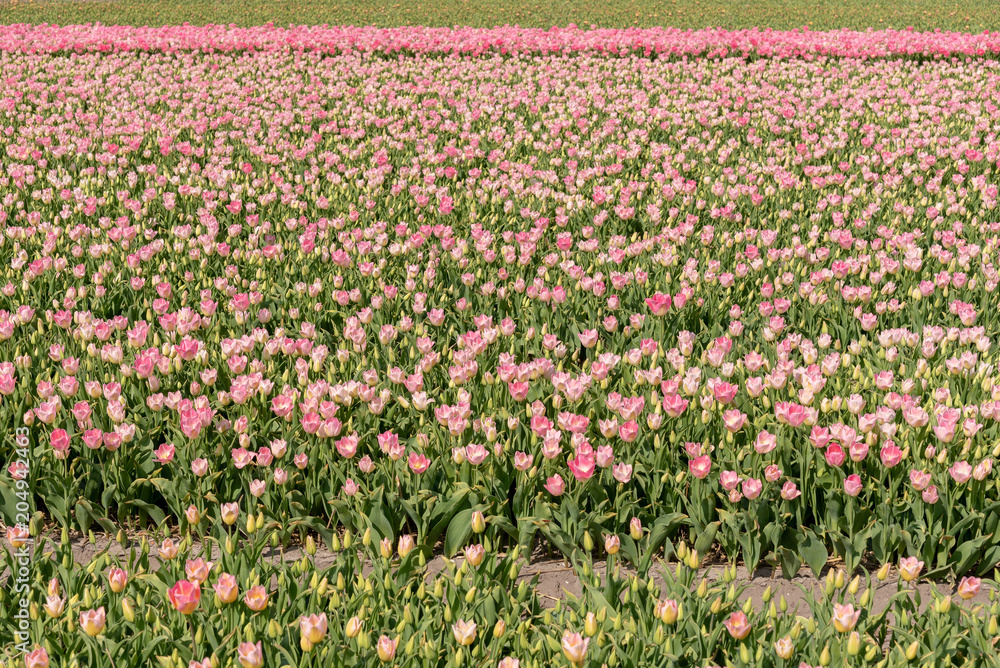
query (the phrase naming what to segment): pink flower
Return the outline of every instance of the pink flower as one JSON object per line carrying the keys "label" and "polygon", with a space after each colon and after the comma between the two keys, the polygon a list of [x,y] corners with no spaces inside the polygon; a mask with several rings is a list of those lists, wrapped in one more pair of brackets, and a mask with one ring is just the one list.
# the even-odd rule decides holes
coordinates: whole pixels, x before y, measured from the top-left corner
{"label": "pink flower", "polygon": [[751,626],[747,617],[742,611],[737,611],[732,613],[728,619],[722,623],[727,629],[732,637],[737,640],[743,640],[748,636],[751,629]]}
{"label": "pink flower", "polygon": [[845,479],[844,486],[845,493],[849,496],[853,497],[857,497],[861,491],[863,487],[860,477],[856,474],[852,474]]}
{"label": "pink flower", "polygon": [[571,472],[578,481],[584,481],[589,479],[594,473],[596,462],[594,456],[584,456],[581,454],[568,461],[568,465]]}
{"label": "pink flower", "polygon": [[173,444],[165,443],[160,445],[158,449],[154,451],[155,461],[161,464],[167,464],[173,459],[175,451]]}
{"label": "pink flower", "polygon": [[777,436],[769,433],[765,430],[762,430],[757,437],[754,444],[755,449],[758,454],[767,454],[776,448],[777,444]]}
{"label": "pink flower", "polygon": [[633,469],[633,466],[623,463],[618,463],[613,468],[613,477],[621,483],[626,485],[630,481]]}
{"label": "pink flower", "polygon": [[924,562],[919,560],[915,557],[907,557],[900,560],[899,568],[901,577],[904,581],[908,582],[916,579],[923,568]]}
{"label": "pink flower", "polygon": [[784,500],[789,501],[793,500],[802,494],[801,493],[793,482],[789,481],[786,481],[781,490],[781,495]]}
{"label": "pink flower", "polygon": [[958,595],[964,600],[968,600],[976,596],[980,590],[981,580],[978,578],[969,576],[971,577],[964,577],[959,584],[957,590]]}
{"label": "pink flower", "polygon": [[762,490],[762,482],[758,479],[750,478],[743,482],[742,490],[745,497],[752,500],[757,498],[760,494]]}
{"label": "pink flower", "polygon": [[657,292],[655,295],[644,300],[654,316],[665,316],[671,307],[671,297]]}
{"label": "pink flower", "polygon": [[949,470],[949,473],[954,480],[959,484],[964,484],[972,477],[973,467],[963,460],[954,464]]}
{"label": "pink flower", "polygon": [[68,455],[70,447],[70,438],[65,429],[55,429],[50,436],[50,443],[53,449],[54,456],[58,459],[65,459]]}
{"label": "pink flower", "polygon": [[814,426],[810,433],[810,442],[817,448],[825,448],[828,444],[831,438],[830,430],[824,427]]}
{"label": "pink flower", "polygon": [[921,492],[921,496],[924,502],[929,504],[933,504],[937,502],[939,497],[937,489],[935,485],[930,485]]}
{"label": "pink flower", "polygon": [[602,445],[597,448],[596,459],[597,465],[602,468],[606,468],[612,465],[614,459],[613,448],[609,445]]}
{"label": "pink flower", "polygon": [[725,428],[729,431],[734,433],[742,428],[746,424],[748,420],[747,416],[736,409],[724,411],[722,415]]}
{"label": "pink flower", "polygon": [[888,468],[893,468],[901,462],[902,456],[902,452],[892,441],[888,441],[882,448],[880,454],[880,458],[884,466]]}
{"label": "pink flower", "polygon": [[243,668],[262,668],[264,661],[264,655],[261,640],[255,644],[250,642],[244,642],[239,645],[237,649],[238,653],[238,660]]}
{"label": "pink flower", "polygon": [[417,474],[422,474],[430,467],[431,460],[421,453],[414,453],[416,452],[410,454],[408,461],[408,465],[413,472]]}
{"label": "pink flower", "polygon": [[924,490],[930,482],[932,478],[931,474],[927,472],[911,469],[909,476],[911,484],[915,490],[920,491]]}
{"label": "pink flower", "polygon": [[562,495],[565,489],[565,484],[560,475],[556,474],[548,478],[544,486],[546,490],[550,492],[552,495],[557,497]]}
{"label": "pink flower", "polygon": [[621,425],[619,429],[619,435],[623,441],[630,443],[635,441],[638,435],[639,428],[638,424],[635,420],[631,420]]}
{"label": "pink flower", "polygon": [[739,475],[734,471],[723,471],[720,475],[720,483],[725,490],[730,491],[736,488],[740,481]]}
{"label": "pink flower", "polygon": [[830,466],[839,467],[845,462],[845,454],[842,447],[838,444],[832,443],[826,448],[825,457],[826,461]]}
{"label": "pink flower", "polygon": [[531,468],[533,461],[533,456],[523,452],[519,451],[514,454],[514,464],[516,469],[522,471],[526,471]]}
{"label": "pink flower", "polygon": [[704,455],[689,461],[689,472],[695,477],[702,480],[708,476],[711,468],[711,460],[708,455]]}
{"label": "pink flower", "polygon": [[174,608],[185,615],[190,615],[198,606],[200,598],[200,588],[199,584],[184,580],[179,580],[168,592],[170,601]]}
{"label": "pink flower", "polygon": [[674,418],[680,417],[685,411],[689,404],[689,400],[683,399],[680,395],[674,394],[665,394],[662,402],[664,410],[669,417]]}

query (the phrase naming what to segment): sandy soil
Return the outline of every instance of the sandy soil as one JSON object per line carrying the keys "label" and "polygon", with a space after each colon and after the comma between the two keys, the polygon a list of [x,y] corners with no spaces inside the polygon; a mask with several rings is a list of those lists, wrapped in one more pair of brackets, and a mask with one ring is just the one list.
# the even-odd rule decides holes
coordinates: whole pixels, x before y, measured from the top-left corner
{"label": "sandy soil", "polygon": [[[764,568],[758,570],[751,579],[743,566],[737,568],[736,586],[746,585],[739,600],[752,599],[755,608],[762,607],[762,594],[770,585],[775,602],[784,596],[788,604],[790,613],[808,614],[807,596],[821,597],[827,568],[818,579],[805,567],[793,580],[786,580]],[[582,584],[569,565],[561,559],[551,559],[536,554],[531,563],[523,568],[520,578],[529,580],[537,575],[539,579],[537,589],[544,605],[551,606],[568,593],[579,597],[583,592]],[[124,548],[109,538],[98,536],[93,546],[83,535],[70,536],[76,562],[87,563],[99,552],[107,549],[112,556],[125,557],[130,547],[127,543]],[[878,583],[874,599],[874,612],[882,611],[897,590],[897,576],[892,572],[885,582]],[[943,594],[953,594],[956,590],[956,582],[920,582],[916,587],[920,595],[921,609],[932,600],[933,588]],[[301,547],[294,546],[285,551],[266,549],[263,559],[272,562],[282,559],[289,561],[300,559],[304,553]],[[336,554],[321,546],[313,559],[318,569],[324,569],[334,562]],[[975,598],[961,603],[969,609],[979,604],[989,605],[988,590],[984,587]],[[723,574],[724,564],[708,566],[704,571],[710,582],[719,580]],[[437,556],[428,564],[428,579],[444,569],[444,558]],[[659,584],[663,583],[663,566],[674,569],[677,564],[664,564],[653,569],[654,579]],[[594,564],[595,572],[604,578],[606,563],[599,561]],[[193,549],[200,554],[202,548],[196,543]],[[0,574],[0,580],[6,580],[7,572]],[[155,556],[150,559],[154,565],[157,561]],[[51,536],[56,543],[59,536]],[[370,568],[363,569],[366,575]],[[131,545],[138,547],[137,541]]]}

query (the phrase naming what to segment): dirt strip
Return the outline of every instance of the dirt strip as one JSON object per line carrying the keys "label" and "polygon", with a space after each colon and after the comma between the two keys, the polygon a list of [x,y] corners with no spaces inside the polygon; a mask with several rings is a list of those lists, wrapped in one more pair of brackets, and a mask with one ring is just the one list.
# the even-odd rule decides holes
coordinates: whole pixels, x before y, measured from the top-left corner
{"label": "dirt strip", "polygon": [[[809,616],[807,597],[811,595],[817,600],[821,599],[828,567],[818,579],[804,567],[792,581],[773,576],[767,568],[759,569],[751,579],[743,566],[737,566],[736,588],[746,585],[738,600],[752,599],[754,607],[759,609],[763,605],[762,596],[769,586],[776,603],[783,595],[788,604],[789,613]],[[537,591],[544,606],[552,606],[567,595],[582,596],[583,588],[579,578],[564,560],[540,557],[522,569],[520,578],[526,580],[538,577]],[[138,548],[140,538],[123,547],[107,537],[97,536],[93,545],[83,535],[71,536],[72,548],[76,562],[86,564],[98,553],[107,549],[110,555],[126,559],[129,549]],[[940,594],[955,594],[958,583],[942,581],[934,583],[923,581],[914,587],[920,596],[920,609],[924,608],[933,600],[932,593],[935,587]],[[874,613],[882,612],[897,589],[897,574],[894,569],[885,582],[877,582],[874,598]],[[279,560],[294,561],[305,555],[301,546],[293,546],[286,550],[266,548],[263,559],[273,563]],[[316,568],[322,570],[333,564],[337,553],[320,546],[313,558]],[[965,602],[956,597],[954,601],[971,610],[981,604],[989,606],[989,590],[984,586],[975,597]],[[722,578],[725,564],[707,566],[702,572],[712,583]],[[428,579],[446,568],[443,556],[435,556],[428,565]],[[660,585],[664,584],[663,567],[675,569],[677,564],[662,564],[653,568],[653,579]],[[603,579],[606,569],[605,561],[596,561],[593,568]],[[157,565],[156,550],[152,548],[150,561],[153,568]],[[194,543],[193,554],[202,555],[200,543]],[[57,536],[51,538],[50,548],[54,548],[59,541]],[[6,572],[0,574],[0,581],[5,580],[7,576]],[[371,567],[365,567],[362,572],[369,573]],[[622,570],[631,571],[627,566],[622,565]]]}

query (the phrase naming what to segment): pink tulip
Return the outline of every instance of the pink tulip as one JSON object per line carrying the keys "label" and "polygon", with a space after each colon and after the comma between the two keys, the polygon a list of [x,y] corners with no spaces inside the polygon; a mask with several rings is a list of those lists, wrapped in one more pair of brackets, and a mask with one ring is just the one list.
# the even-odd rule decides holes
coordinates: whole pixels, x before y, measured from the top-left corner
{"label": "pink tulip", "polygon": [[981,584],[981,580],[979,578],[968,576],[970,577],[964,577],[958,585],[957,592],[962,599],[967,600],[975,597],[979,592]]}
{"label": "pink tulip", "polygon": [[791,501],[798,497],[801,493],[793,482],[789,481],[786,481],[781,490],[781,495],[784,500]]}
{"label": "pink tulip", "polygon": [[763,429],[757,436],[754,445],[755,449],[758,454],[766,454],[777,448],[777,437]]}
{"label": "pink tulip", "polygon": [[723,471],[720,475],[720,483],[725,490],[730,491],[734,489],[739,484],[740,480],[738,473],[731,471]]}
{"label": "pink tulip", "polygon": [[695,458],[689,461],[689,472],[695,477],[699,479],[703,479],[707,477],[711,468],[711,459],[706,455]]}
{"label": "pink tulip", "polygon": [[863,487],[860,477],[856,474],[851,474],[844,481],[844,491],[848,496],[855,497],[859,495]]}
{"label": "pink tulip", "polygon": [[937,489],[935,485],[930,485],[921,491],[921,496],[924,502],[929,504],[933,504],[937,502],[939,497]]}
{"label": "pink tulip", "polygon": [[190,615],[198,606],[200,598],[200,588],[198,584],[190,582],[186,580],[179,580],[168,592],[170,601],[174,608],[185,615]]}
{"label": "pink tulip", "polygon": [[562,477],[556,474],[548,478],[548,479],[544,486],[546,490],[550,492],[552,495],[557,497],[562,495],[565,489],[565,485]]}
{"label": "pink tulip", "polygon": [[409,468],[416,474],[422,474],[430,467],[431,460],[422,454],[414,452],[410,454],[408,461]]}
{"label": "pink tulip", "polygon": [[743,482],[742,489],[743,495],[748,499],[752,500],[758,498],[763,488],[762,482],[758,479],[750,478]]}
{"label": "pink tulip", "polygon": [[825,454],[826,462],[833,467],[839,467],[845,462],[845,454],[842,447],[838,444],[832,442],[827,448]]}
{"label": "pink tulip", "polygon": [[953,465],[948,471],[957,484],[964,484],[972,477],[973,469],[966,461],[960,461]]}
{"label": "pink tulip", "polygon": [[568,461],[568,465],[571,472],[578,481],[584,481],[589,479],[594,473],[596,461],[594,457],[586,457],[580,455]]}

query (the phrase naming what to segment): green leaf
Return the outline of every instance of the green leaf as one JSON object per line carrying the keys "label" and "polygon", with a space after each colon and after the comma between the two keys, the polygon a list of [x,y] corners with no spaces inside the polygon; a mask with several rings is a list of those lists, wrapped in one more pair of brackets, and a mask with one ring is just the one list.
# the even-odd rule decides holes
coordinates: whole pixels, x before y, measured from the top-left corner
{"label": "green leaf", "polygon": [[391,524],[379,504],[373,504],[368,513],[369,525],[375,535],[372,536],[373,540],[377,542],[384,538],[394,539],[394,532]]}
{"label": "green leaf", "polygon": [[977,571],[977,575],[982,576],[986,575],[993,569],[996,564],[1000,563],[1000,545],[996,545],[986,550],[981,559]]}
{"label": "green leaf", "polygon": [[168,592],[168,585],[156,574],[148,573],[136,576],[137,579],[156,588],[159,593],[164,597],[166,597]]}
{"label": "green leaf", "polygon": [[93,522],[93,517],[89,503],[82,499],[77,502],[75,509],[78,526],[85,535]]}
{"label": "green leaf", "polygon": [[807,529],[803,533],[800,537],[799,548],[799,554],[802,560],[808,565],[814,576],[818,578],[829,557],[827,550],[823,542],[812,531]]}
{"label": "green leaf", "polygon": [[801,566],[801,561],[795,552],[783,546],[778,548],[778,557],[781,568],[783,578],[789,580],[793,579],[797,574]]}
{"label": "green leaf", "polygon": [[444,547],[446,556],[450,557],[457,553],[458,550],[465,545],[472,533],[472,529],[471,520],[473,511],[470,507],[455,514],[448,527]]}
{"label": "green leaf", "polygon": [[967,541],[957,548],[952,556],[951,561],[954,571],[956,575],[963,575],[972,567],[981,556],[981,547],[992,535],[982,535],[975,539]]}
{"label": "green leaf", "polygon": [[145,501],[134,499],[125,502],[123,505],[131,505],[146,512],[156,525],[162,525],[165,521],[165,513],[158,507]]}
{"label": "green leaf", "polygon": [[694,548],[700,556],[706,554],[711,547],[721,524],[719,521],[709,523],[699,535],[695,543]]}
{"label": "green leaf", "polygon": [[647,544],[639,565],[639,571],[644,573],[648,568],[654,556],[669,534],[688,519],[687,516],[681,513],[671,513],[660,517],[656,520],[650,530]]}
{"label": "green leaf", "polygon": [[467,498],[470,490],[466,488],[453,494],[443,503],[436,504],[433,509],[429,523],[430,527],[426,536],[422,536],[421,540],[432,547],[441,535],[450,524]]}
{"label": "green leaf", "polygon": [[107,486],[102,494],[101,501],[102,499],[102,505],[106,512],[110,512],[110,503],[117,490],[117,485],[113,484]]}

